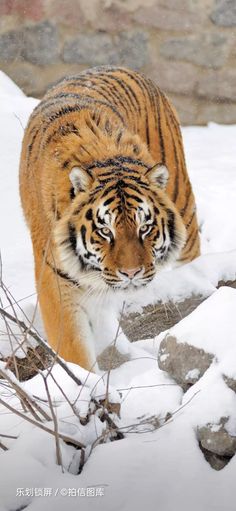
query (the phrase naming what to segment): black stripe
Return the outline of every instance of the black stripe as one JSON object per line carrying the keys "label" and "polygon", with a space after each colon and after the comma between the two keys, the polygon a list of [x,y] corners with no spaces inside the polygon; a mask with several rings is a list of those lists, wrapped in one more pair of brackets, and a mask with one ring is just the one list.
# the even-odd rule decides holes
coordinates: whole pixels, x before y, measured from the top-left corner
{"label": "black stripe", "polygon": [[148,148],[149,150],[150,148],[150,139],[149,124],[147,110],[146,108],[146,141]]}
{"label": "black stripe", "polygon": [[[164,142],[162,130],[161,126],[160,109],[160,100],[158,106],[155,99],[159,99],[158,94],[159,90],[156,86],[151,80],[146,78],[142,73],[130,73],[127,69],[119,68],[118,70],[125,74],[138,85],[142,92],[144,97],[148,99],[151,105],[153,115],[154,115],[156,127],[159,133],[159,137],[161,154],[162,162],[165,163],[165,155]],[[146,110],[146,116],[147,114],[147,108]]]}
{"label": "black stripe", "polygon": [[[91,153],[86,149],[88,148],[83,147],[85,146],[81,144],[79,147],[79,149],[83,151],[91,157],[92,157]],[[78,161],[80,161],[79,158]]]}
{"label": "black stripe", "polygon": [[114,197],[111,197],[107,199],[106,200],[103,204],[104,207],[108,206],[110,204],[114,201]]}
{"label": "black stripe", "polygon": [[81,94],[72,93],[68,92],[61,92],[57,94],[56,95],[47,97],[44,99],[36,106],[31,115],[33,119],[38,113],[42,113],[49,108],[56,106],[57,108],[59,101],[65,102],[65,99],[71,98],[74,99],[82,99],[82,98]]}
{"label": "black stripe", "polygon": [[[104,106],[110,109],[120,120],[124,124],[125,124],[121,114],[115,109],[113,105],[104,101],[97,100],[89,96],[83,97],[83,104],[66,105],[65,107],[61,107],[60,109],[50,113],[48,116],[43,119],[41,123],[46,124],[43,128],[45,132],[47,128],[56,120],[67,114],[80,111],[92,106],[99,105]],[[57,108],[59,103],[56,103]],[[79,96],[81,99],[81,95],[76,95]],[[47,104],[50,106],[50,103]]]}
{"label": "black stripe", "polygon": [[181,168],[182,172],[185,176],[185,180],[188,179],[186,164],[182,137],[181,130],[178,121],[171,108],[171,106],[167,98],[164,93],[160,91],[161,97],[164,104],[165,104],[165,108],[168,112],[171,119],[172,124],[175,130],[177,140],[179,145],[182,163]]}
{"label": "black stripe", "polygon": [[123,134],[123,132],[124,131],[120,130],[117,136],[117,140],[116,141],[118,145],[120,141]]}
{"label": "black stripe", "polygon": [[68,167],[70,163],[70,159],[68,159],[64,161],[62,165],[63,170],[64,169],[68,168]]}
{"label": "black stripe", "polygon": [[175,241],[175,236],[176,232],[175,225],[175,215],[173,211],[169,209],[167,209],[167,223],[170,239],[172,243]]}
{"label": "black stripe", "polygon": [[165,149],[164,140],[161,123],[161,96],[159,93],[159,89],[157,89],[157,92],[155,96],[156,102],[156,106],[155,111],[157,112],[158,120],[157,124],[158,128],[159,138],[160,147],[161,155],[161,160],[164,165],[166,161],[166,156]]}
{"label": "black stripe", "polygon": [[75,280],[71,278],[68,274],[57,268],[52,266],[47,260],[46,263],[55,274],[61,278],[74,285],[77,287],[81,287],[78,281]]}
{"label": "black stripe", "polygon": [[[98,94],[104,98],[107,102],[111,103],[110,98],[108,92],[109,91],[104,90],[104,89],[101,85],[102,90],[99,90],[98,85],[100,84],[95,83],[95,89]],[[72,86],[70,85],[76,85],[74,86],[79,87],[87,89],[87,87],[86,83],[78,84],[79,83],[72,84],[74,83],[68,85]],[[93,88],[90,89],[93,90]],[[84,95],[87,96],[87,94]],[[91,97],[93,96],[88,96]],[[87,83],[87,80],[86,81]],[[115,101],[114,102],[115,104]]]}
{"label": "black stripe", "polygon": [[146,169],[147,169],[151,168],[147,165],[141,160],[126,156],[119,155],[121,156],[117,156],[114,158],[110,158],[104,161],[98,161],[93,162],[93,164],[87,167],[87,169],[100,168],[104,168],[112,166],[115,167],[120,167],[121,164],[126,163],[144,167]]}
{"label": "black stripe", "polygon": [[[137,97],[133,89],[124,81],[116,76],[112,75],[114,74],[110,74],[109,73],[108,78],[116,82],[123,90],[126,94],[129,99],[130,103],[136,113],[138,111],[139,115],[141,112],[141,110],[139,102]],[[116,69],[115,71],[112,72],[116,72]]]}
{"label": "black stripe", "polygon": [[[131,172],[132,174],[136,174],[136,176],[133,176],[134,178],[139,179],[140,179],[140,174],[138,171],[134,170],[131,168],[120,165],[121,166],[115,166],[112,170],[102,174],[100,174],[97,176],[100,181],[104,183],[104,181],[118,178],[119,176],[123,176],[124,178],[124,173],[127,172],[127,173]],[[128,179],[132,179],[132,176],[130,176],[129,174],[125,177]],[[111,168],[109,167],[108,167],[109,169]]]}
{"label": "black stripe", "polygon": [[143,199],[142,199],[138,196],[132,194],[126,193],[125,194],[128,200],[129,199],[133,199],[139,203],[142,203],[143,201]]}
{"label": "black stripe", "polygon": [[82,225],[81,228],[80,232],[81,232],[82,241],[85,248],[87,251],[86,235],[87,230],[86,229],[85,225]]}
{"label": "black stripe", "polygon": [[160,235],[160,231],[158,230],[157,230],[154,237],[153,238],[153,242],[155,242],[158,238],[159,240]]}
{"label": "black stripe", "polygon": [[[101,80],[106,83],[106,84],[109,88],[109,94],[117,107],[122,106],[126,113],[127,117],[129,116],[130,112],[130,111],[127,106],[123,100],[123,98],[121,98],[118,92],[109,81],[106,77],[99,75],[98,80]],[[101,85],[103,84],[96,83],[95,85],[97,90],[98,87],[101,87],[105,88]]]}
{"label": "black stripe", "polygon": [[172,199],[175,204],[176,201],[178,196],[179,188],[179,161],[176,147],[175,140],[170,124],[168,116],[166,114],[166,120],[171,138],[174,152],[176,168],[175,169],[175,174],[174,189],[172,195]]}
{"label": "black stripe", "polygon": [[38,128],[34,134],[33,134],[30,144],[28,146],[28,154],[30,157],[33,147],[34,143],[39,132]]}
{"label": "black stripe", "polygon": [[60,220],[61,216],[59,210],[58,212],[57,201],[54,194],[52,194],[52,211],[54,215],[54,217],[56,220]]}
{"label": "black stripe", "polygon": [[[144,96],[145,96],[145,89],[148,94],[147,82],[146,79],[142,73],[133,72],[129,72],[127,68],[122,68],[118,67],[117,70],[118,71],[123,73],[124,74],[125,74],[139,86],[142,91]],[[144,81],[142,81],[142,78],[144,78]]]}
{"label": "black stripe", "polygon": [[86,213],[85,216],[87,220],[92,220],[93,218],[93,213],[92,208],[89,208]]}
{"label": "black stripe", "polygon": [[163,241],[165,242],[166,238],[165,231],[165,225],[163,217],[161,220],[162,228]]}
{"label": "black stripe", "polygon": [[187,224],[186,223],[186,228],[187,230],[190,226],[196,214],[196,211],[195,208]]}
{"label": "black stripe", "polygon": [[189,200],[192,190],[191,184],[189,180],[188,182],[188,187],[185,193],[185,203],[180,212],[181,216],[184,217],[184,216],[189,205],[190,205]]}
{"label": "black stripe", "polygon": [[[85,109],[89,106],[87,105],[82,105],[84,106],[76,105],[75,106],[67,107],[63,108],[58,112],[50,118],[50,122],[68,113],[70,113],[84,109]],[[93,103],[105,106],[118,116],[122,123],[124,124],[124,121],[121,115],[111,104],[104,102],[100,100],[96,100],[93,98],[90,99],[93,100],[89,103]],[[86,97],[86,101],[90,98]]]}
{"label": "black stripe", "polygon": [[139,187],[138,187],[131,183],[125,182],[124,181],[125,192],[128,193],[128,188],[132,190],[133,190],[138,193],[140,192]]}
{"label": "black stripe", "polygon": [[70,222],[68,222],[68,226],[69,238],[70,243],[75,254],[77,255],[76,247],[77,243],[77,239],[75,226]]}
{"label": "black stripe", "polygon": [[[193,232],[188,240],[186,245],[187,247],[187,254],[189,254],[189,251],[190,253],[197,239],[198,235],[198,228],[195,232],[194,230]],[[189,247],[188,244],[190,240],[191,239],[193,234],[194,234],[192,242],[191,242]]]}
{"label": "black stripe", "polygon": [[114,171],[116,176],[116,177],[120,175],[121,175],[121,171],[120,173],[119,170],[115,169],[115,170],[113,169],[111,170],[110,170],[104,173],[100,174],[99,175],[99,180],[104,182],[103,177],[104,179],[108,179],[113,178],[114,180]]}

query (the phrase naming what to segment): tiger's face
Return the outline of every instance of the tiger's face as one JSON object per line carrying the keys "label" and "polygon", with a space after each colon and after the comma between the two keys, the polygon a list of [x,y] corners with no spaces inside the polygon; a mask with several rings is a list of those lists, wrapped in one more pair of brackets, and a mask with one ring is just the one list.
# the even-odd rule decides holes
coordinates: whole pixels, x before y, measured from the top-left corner
{"label": "tiger's face", "polygon": [[60,264],[68,276],[77,281],[79,285],[96,289],[130,290],[146,285],[164,265],[177,258],[185,242],[185,229],[181,218],[174,205],[163,190],[167,181],[168,171],[163,165],[158,165],[149,170],[145,175],[130,172],[126,175],[113,175],[106,178],[98,175],[94,180],[83,170],[77,168],[73,169],[70,176],[75,192],[75,197],[67,214],[58,221],[55,231],[55,239],[59,252]]}

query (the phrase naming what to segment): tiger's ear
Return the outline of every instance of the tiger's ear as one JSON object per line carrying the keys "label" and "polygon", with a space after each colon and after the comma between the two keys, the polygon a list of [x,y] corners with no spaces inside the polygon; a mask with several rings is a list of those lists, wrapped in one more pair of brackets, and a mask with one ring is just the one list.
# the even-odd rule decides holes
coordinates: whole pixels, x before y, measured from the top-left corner
{"label": "tiger's ear", "polygon": [[88,190],[89,186],[90,185],[92,180],[91,177],[85,169],[78,167],[73,167],[69,175],[70,180],[73,186],[75,194],[76,194],[80,191],[84,191]]}
{"label": "tiger's ear", "polygon": [[150,181],[150,182],[155,184],[161,188],[165,188],[169,177],[169,173],[167,168],[164,164],[160,163],[156,163],[152,168],[147,171],[145,175],[147,176]]}

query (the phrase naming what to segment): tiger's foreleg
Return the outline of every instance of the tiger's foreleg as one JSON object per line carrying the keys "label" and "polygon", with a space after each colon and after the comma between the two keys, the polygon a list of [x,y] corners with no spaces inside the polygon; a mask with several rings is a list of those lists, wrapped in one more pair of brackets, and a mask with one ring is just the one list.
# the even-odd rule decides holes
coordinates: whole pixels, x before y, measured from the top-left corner
{"label": "tiger's foreleg", "polygon": [[80,304],[82,300],[81,292],[70,283],[64,282],[43,259],[35,256],[35,272],[37,289],[41,313],[49,344],[62,358],[69,362],[77,364],[90,371],[96,371],[97,367],[93,339],[93,334],[86,311]]}

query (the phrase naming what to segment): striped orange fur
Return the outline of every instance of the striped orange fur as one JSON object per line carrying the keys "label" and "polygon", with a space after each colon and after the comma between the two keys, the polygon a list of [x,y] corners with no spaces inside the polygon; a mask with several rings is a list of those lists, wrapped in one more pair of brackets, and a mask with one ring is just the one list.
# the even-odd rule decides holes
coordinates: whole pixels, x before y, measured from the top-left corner
{"label": "striped orange fur", "polygon": [[90,294],[109,293],[113,295],[120,290],[128,291],[147,284],[166,263],[176,260],[183,262],[190,261],[199,255],[199,238],[195,202],[186,167],[181,134],[176,113],[164,93],[151,81],[141,74],[128,69],[105,66],[88,70],[75,76],[67,77],[51,88],[32,113],[23,139],[20,170],[20,189],[22,204],[31,235],[35,260],[35,274],[40,306],[49,343],[67,360],[77,363],[88,369],[95,366],[95,353],[92,337],[93,327],[90,320]]}

